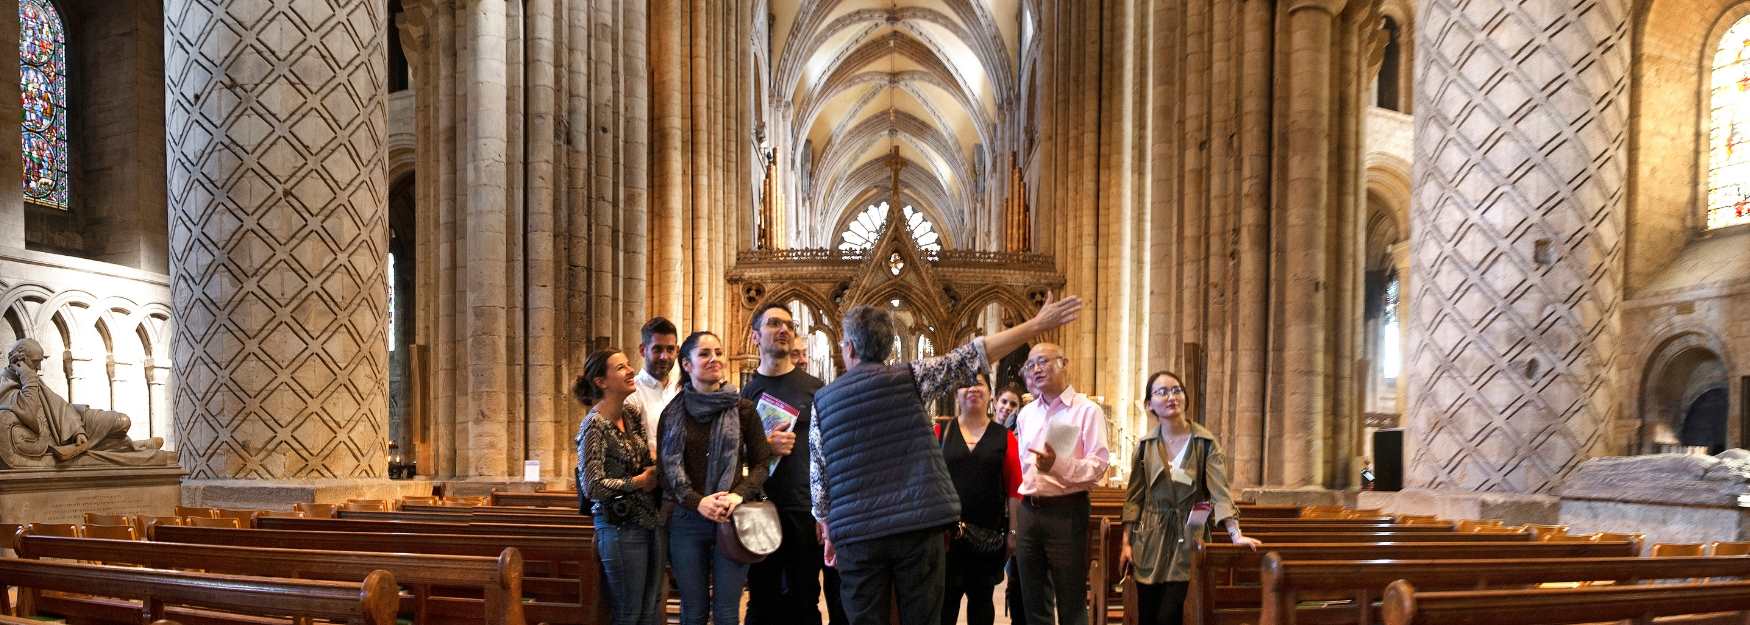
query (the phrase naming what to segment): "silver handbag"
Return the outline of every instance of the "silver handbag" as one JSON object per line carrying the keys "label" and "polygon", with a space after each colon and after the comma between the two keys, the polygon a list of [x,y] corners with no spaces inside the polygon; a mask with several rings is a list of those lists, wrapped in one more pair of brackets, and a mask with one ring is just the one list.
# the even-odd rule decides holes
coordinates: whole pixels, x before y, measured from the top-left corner
{"label": "silver handbag", "polygon": [[744,564],[758,563],[777,550],[782,540],[781,527],[776,506],[768,501],[746,501],[735,508],[729,521],[719,524],[717,542],[719,550],[732,560]]}

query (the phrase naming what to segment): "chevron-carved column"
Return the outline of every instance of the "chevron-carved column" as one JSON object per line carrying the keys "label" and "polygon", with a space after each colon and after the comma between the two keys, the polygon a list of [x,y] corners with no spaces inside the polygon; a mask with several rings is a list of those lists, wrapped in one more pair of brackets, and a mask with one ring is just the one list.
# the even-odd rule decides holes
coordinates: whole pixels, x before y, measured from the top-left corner
{"label": "chevron-carved column", "polygon": [[1525,493],[1546,492],[1586,458],[1602,453],[1617,409],[1614,363],[1619,351],[1628,102],[1630,0],[1424,0],[1418,13],[1413,228],[1411,251],[1410,371],[1411,482],[1418,487]]}
{"label": "chevron-carved column", "polygon": [[380,0],[339,0],[311,3],[288,0],[167,0],[164,6],[173,311],[180,328],[174,339],[175,415],[182,461],[191,478],[373,478],[385,475],[387,439],[385,99],[385,6]]}

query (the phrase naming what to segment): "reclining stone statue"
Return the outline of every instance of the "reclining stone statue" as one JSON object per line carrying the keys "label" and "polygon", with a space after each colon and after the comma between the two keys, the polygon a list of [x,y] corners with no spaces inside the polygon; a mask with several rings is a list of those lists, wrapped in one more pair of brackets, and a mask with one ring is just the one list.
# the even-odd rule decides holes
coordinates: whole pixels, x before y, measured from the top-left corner
{"label": "reclining stone statue", "polygon": [[39,342],[29,338],[16,341],[7,352],[7,366],[0,373],[0,469],[33,469],[66,466],[164,466],[176,464],[175,454],[161,450],[163,440],[156,437],[146,441],[134,441],[127,434],[132,423],[126,414],[70,403],[43,384],[38,372],[46,354]]}

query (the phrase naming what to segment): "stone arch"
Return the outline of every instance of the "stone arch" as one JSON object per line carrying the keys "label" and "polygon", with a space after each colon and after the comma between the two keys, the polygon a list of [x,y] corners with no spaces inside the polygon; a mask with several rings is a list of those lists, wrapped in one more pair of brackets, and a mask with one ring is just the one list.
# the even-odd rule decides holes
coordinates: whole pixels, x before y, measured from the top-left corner
{"label": "stone arch", "polygon": [[[1664,444],[1701,444],[1716,448],[1720,446],[1742,446],[1740,425],[1731,421],[1729,404],[1720,407],[1718,423],[1701,427],[1685,421],[1696,402],[1711,393],[1730,394],[1728,373],[1732,369],[1722,343],[1709,332],[1688,329],[1664,339],[1643,364],[1636,409],[1639,413],[1636,450],[1644,453],[1654,451]],[[1684,434],[1705,431],[1715,436],[1707,440],[1684,438]]]}

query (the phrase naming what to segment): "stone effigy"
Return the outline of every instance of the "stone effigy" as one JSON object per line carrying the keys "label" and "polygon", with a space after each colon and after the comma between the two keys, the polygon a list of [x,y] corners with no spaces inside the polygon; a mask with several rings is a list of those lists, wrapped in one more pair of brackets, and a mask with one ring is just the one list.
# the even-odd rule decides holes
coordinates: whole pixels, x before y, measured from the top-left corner
{"label": "stone effigy", "polygon": [[163,441],[160,437],[140,442],[129,438],[130,419],[125,414],[71,403],[44,385],[39,374],[45,353],[41,345],[33,339],[21,339],[7,350],[7,366],[0,373],[0,469],[36,469],[77,466],[167,466],[176,464],[176,455],[161,449]]}
{"label": "stone effigy", "polygon": [[1572,474],[1565,479],[1558,491],[1565,498],[1591,499],[1631,502],[1715,505],[1736,505],[1742,495],[1750,495],[1750,452],[1743,449],[1729,449],[1715,456],[1667,454],[1594,458],[1585,462]]}

